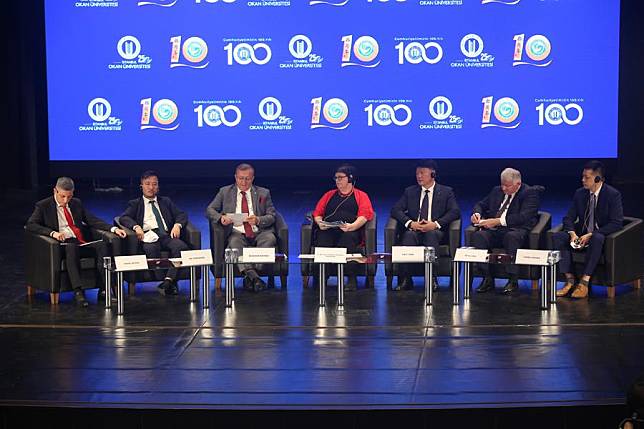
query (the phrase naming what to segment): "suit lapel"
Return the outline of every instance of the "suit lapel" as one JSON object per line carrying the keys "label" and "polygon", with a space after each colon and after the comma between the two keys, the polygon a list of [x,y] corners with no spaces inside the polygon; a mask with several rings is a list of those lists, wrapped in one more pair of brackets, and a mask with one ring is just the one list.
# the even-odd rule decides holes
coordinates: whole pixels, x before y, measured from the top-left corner
{"label": "suit lapel", "polygon": [[250,190],[251,191],[251,195],[254,214],[258,216],[261,216],[260,209],[258,201],[258,195],[257,190],[255,186],[252,186]]}
{"label": "suit lapel", "polygon": [[434,194],[432,197],[432,203],[431,210],[432,218],[436,218],[439,217],[435,215],[436,211],[435,208],[440,195],[440,189],[438,184],[435,184],[434,189]]}
{"label": "suit lapel", "polygon": [[54,226],[52,229],[56,230],[54,231],[59,231],[60,228],[58,220],[57,203],[52,195],[50,203],[48,206],[47,211],[47,216],[51,220],[50,224]]}

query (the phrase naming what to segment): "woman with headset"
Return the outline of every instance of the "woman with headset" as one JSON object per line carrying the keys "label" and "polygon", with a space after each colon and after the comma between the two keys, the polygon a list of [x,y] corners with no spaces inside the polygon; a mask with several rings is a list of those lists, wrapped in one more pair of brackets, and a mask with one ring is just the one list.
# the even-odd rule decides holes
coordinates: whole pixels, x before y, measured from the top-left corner
{"label": "woman with headset", "polygon": [[[356,178],[354,166],[343,164],[335,170],[334,179],[336,188],[325,193],[318,202],[313,213],[313,218],[318,228],[314,236],[314,245],[320,247],[347,247],[347,253],[359,253],[360,248],[364,246],[364,225],[374,217],[374,211],[368,195],[355,187]],[[347,270],[348,281],[345,285],[345,290],[353,290],[357,288],[356,273],[349,264]]]}

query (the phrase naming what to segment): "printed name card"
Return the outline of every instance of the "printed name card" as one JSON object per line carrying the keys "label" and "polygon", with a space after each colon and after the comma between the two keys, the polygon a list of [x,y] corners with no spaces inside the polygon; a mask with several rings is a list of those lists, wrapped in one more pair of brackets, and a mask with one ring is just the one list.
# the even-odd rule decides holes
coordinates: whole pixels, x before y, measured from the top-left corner
{"label": "printed name card", "polygon": [[461,262],[487,262],[488,256],[488,249],[461,248],[457,248],[454,261]]}
{"label": "printed name card", "polygon": [[268,248],[259,248],[253,247],[251,248],[243,248],[242,258],[240,262],[247,263],[275,263],[275,248],[272,247]]}
{"label": "printed name card", "polygon": [[148,268],[147,258],[146,255],[134,255],[130,256],[117,256],[113,259],[115,260],[116,271],[126,271],[147,270]]}
{"label": "printed name card", "polygon": [[550,251],[546,250],[519,249],[518,249],[515,260],[515,264],[536,265],[548,265],[548,258]]}
{"label": "printed name card", "polygon": [[336,248],[320,247],[316,247],[314,255],[314,263],[346,263],[347,255],[347,248]]}
{"label": "printed name card", "polygon": [[210,249],[200,249],[202,250],[197,250],[181,251],[181,265],[185,267],[186,266],[198,266],[209,265],[213,264],[212,254]]}
{"label": "printed name card", "polygon": [[392,262],[395,263],[420,262],[424,262],[424,256],[425,248],[422,246],[392,246]]}

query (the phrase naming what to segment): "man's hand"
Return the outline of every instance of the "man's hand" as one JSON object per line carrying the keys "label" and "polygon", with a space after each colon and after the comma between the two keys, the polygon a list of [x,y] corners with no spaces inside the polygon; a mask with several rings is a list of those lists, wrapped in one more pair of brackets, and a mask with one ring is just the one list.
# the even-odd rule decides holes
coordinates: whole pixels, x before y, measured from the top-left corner
{"label": "man's hand", "polygon": [[592,233],[588,233],[584,235],[583,234],[580,238],[579,236],[579,241],[580,245],[584,247],[587,246],[592,236]]}
{"label": "man's hand", "polygon": [[579,238],[576,233],[577,232],[572,231],[569,235],[570,235],[570,242],[574,242],[579,239]]}
{"label": "man's hand", "polygon": [[114,230],[114,233],[121,238],[125,238],[127,235],[125,231],[122,229],[118,228]]}
{"label": "man's hand", "polygon": [[229,217],[225,215],[222,215],[220,218],[220,223],[225,226],[229,225],[233,223],[233,220]]}
{"label": "man's hand", "polygon": [[53,232],[52,237],[57,240],[61,242],[65,240],[65,237],[63,233],[57,232]]}
{"label": "man's hand", "polygon": [[247,217],[247,221],[249,224],[253,226],[258,225],[259,221],[259,220],[255,215],[251,215]]}
{"label": "man's hand", "polygon": [[479,220],[478,225],[479,226],[486,229],[497,227],[497,226],[501,225],[500,219],[498,218],[494,218],[490,219]]}
{"label": "man's hand", "polygon": [[138,225],[133,228],[133,229],[139,241],[143,241],[144,237],[144,233],[143,229],[139,226]]}
{"label": "man's hand", "polygon": [[476,224],[480,223],[481,219],[481,215],[479,213],[475,213],[471,215],[471,220],[472,224]]}
{"label": "man's hand", "polygon": [[180,237],[181,227],[177,224],[175,224],[172,229],[170,233],[171,238],[178,238]]}

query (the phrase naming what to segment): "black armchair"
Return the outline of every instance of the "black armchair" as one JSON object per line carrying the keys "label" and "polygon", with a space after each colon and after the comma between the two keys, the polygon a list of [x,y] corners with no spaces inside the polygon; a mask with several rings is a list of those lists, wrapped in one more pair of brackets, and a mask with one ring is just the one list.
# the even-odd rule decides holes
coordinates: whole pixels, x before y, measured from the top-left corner
{"label": "black armchair", "polygon": [[[543,249],[547,249],[547,232],[551,227],[552,221],[550,213],[543,211],[538,212],[539,218],[537,223],[531,230],[528,237],[528,248],[536,250]],[[537,266],[531,266],[523,265],[519,267],[518,277],[521,279],[531,280],[533,289],[538,289],[538,281],[541,276],[541,267]],[[501,278],[508,277],[504,265],[500,264],[491,266],[491,272],[492,276]],[[471,237],[475,230],[474,226],[470,225],[465,230],[465,241],[467,246],[471,246]],[[503,253],[505,249],[500,248],[491,250],[492,253]],[[474,275],[481,275],[479,270],[475,267]]]}
{"label": "black armchair", "polygon": [[[226,232],[223,225],[217,222],[210,221],[210,243],[214,264],[211,269],[215,278],[215,287],[220,288],[221,284],[221,280],[224,274],[224,254],[226,246]],[[285,261],[272,264],[262,264],[262,270],[257,273],[261,276],[268,276],[268,287],[272,289],[275,285],[275,276],[280,276],[280,285],[283,289],[287,287],[288,268],[288,262]],[[276,247],[276,253],[289,254],[288,245],[288,227],[282,215],[278,212],[276,212],[274,225],[277,242]],[[235,277],[240,277],[241,275],[236,266],[234,269]]]}
{"label": "black armchair", "polygon": [[[436,251],[439,258],[437,264],[437,276],[452,276],[452,262],[456,249],[460,247],[461,243],[462,222],[460,218],[449,224],[448,234],[445,234],[439,247]],[[396,219],[390,217],[385,227],[384,233],[385,235],[385,253],[391,253],[392,247],[400,242],[400,237],[404,230],[404,226],[399,225]],[[391,288],[393,284],[393,277],[399,275],[400,264],[385,263],[385,272],[387,280],[387,287]],[[420,276],[424,275],[424,268],[423,264],[415,264],[410,267],[412,276]]]}
{"label": "black armchair", "polygon": [[[317,227],[313,221],[311,213],[306,214],[306,222],[302,223],[300,234],[300,254],[310,254],[314,252],[313,239],[313,235],[314,231]],[[366,255],[375,253],[377,248],[377,219],[375,211],[374,216],[372,220],[368,221],[365,225],[365,245],[361,252]],[[377,264],[364,264],[364,270],[361,269],[357,275],[365,275],[365,287],[369,288],[374,286],[375,282],[375,277],[377,269]],[[301,263],[301,270],[303,287],[308,287],[309,279],[313,274],[314,263]]]}
{"label": "black armchair", "polygon": [[[644,225],[642,219],[631,217],[624,217],[623,228],[616,232],[607,236],[604,243],[604,250],[591,280],[593,284],[608,286],[608,296],[612,298],[615,296],[615,285],[627,283],[632,283],[634,289],[639,289],[641,285],[642,272],[642,237]],[[581,272],[584,261],[584,254],[580,252],[572,252],[572,259],[577,272]],[[547,245],[549,249],[553,249],[552,235],[563,230],[564,225],[560,224],[548,231],[547,238]],[[563,273],[559,273],[560,278],[564,280]]]}
{"label": "black armchair", "polygon": [[[35,289],[50,292],[50,304],[58,304],[60,292],[72,291],[72,287],[68,275],[64,253],[59,242],[51,237],[38,234],[25,230],[25,274],[27,286],[27,292],[29,296],[33,295]],[[100,283],[99,274],[96,269],[97,263],[94,257],[81,258],[80,265],[80,271],[83,288],[90,289],[99,287]],[[122,247],[121,239],[114,233],[91,228],[91,240],[102,239],[107,242],[113,256],[120,256]]]}
{"label": "black armchair", "polygon": [[[124,241],[123,255],[135,255],[144,253],[139,241],[134,231],[123,226],[120,222],[120,216],[114,217],[114,224],[125,231],[127,235]],[[125,279],[128,283],[128,294],[134,294],[137,282],[149,282],[157,280],[154,271],[137,271],[125,273]],[[180,238],[193,250],[201,249],[201,233],[191,222],[187,222],[186,227],[181,229],[181,234]],[[189,279],[189,271],[185,270],[179,270],[178,280],[182,280]],[[168,258],[170,254],[166,251],[161,251],[161,258]],[[200,272],[197,270],[197,276],[200,277]]]}

